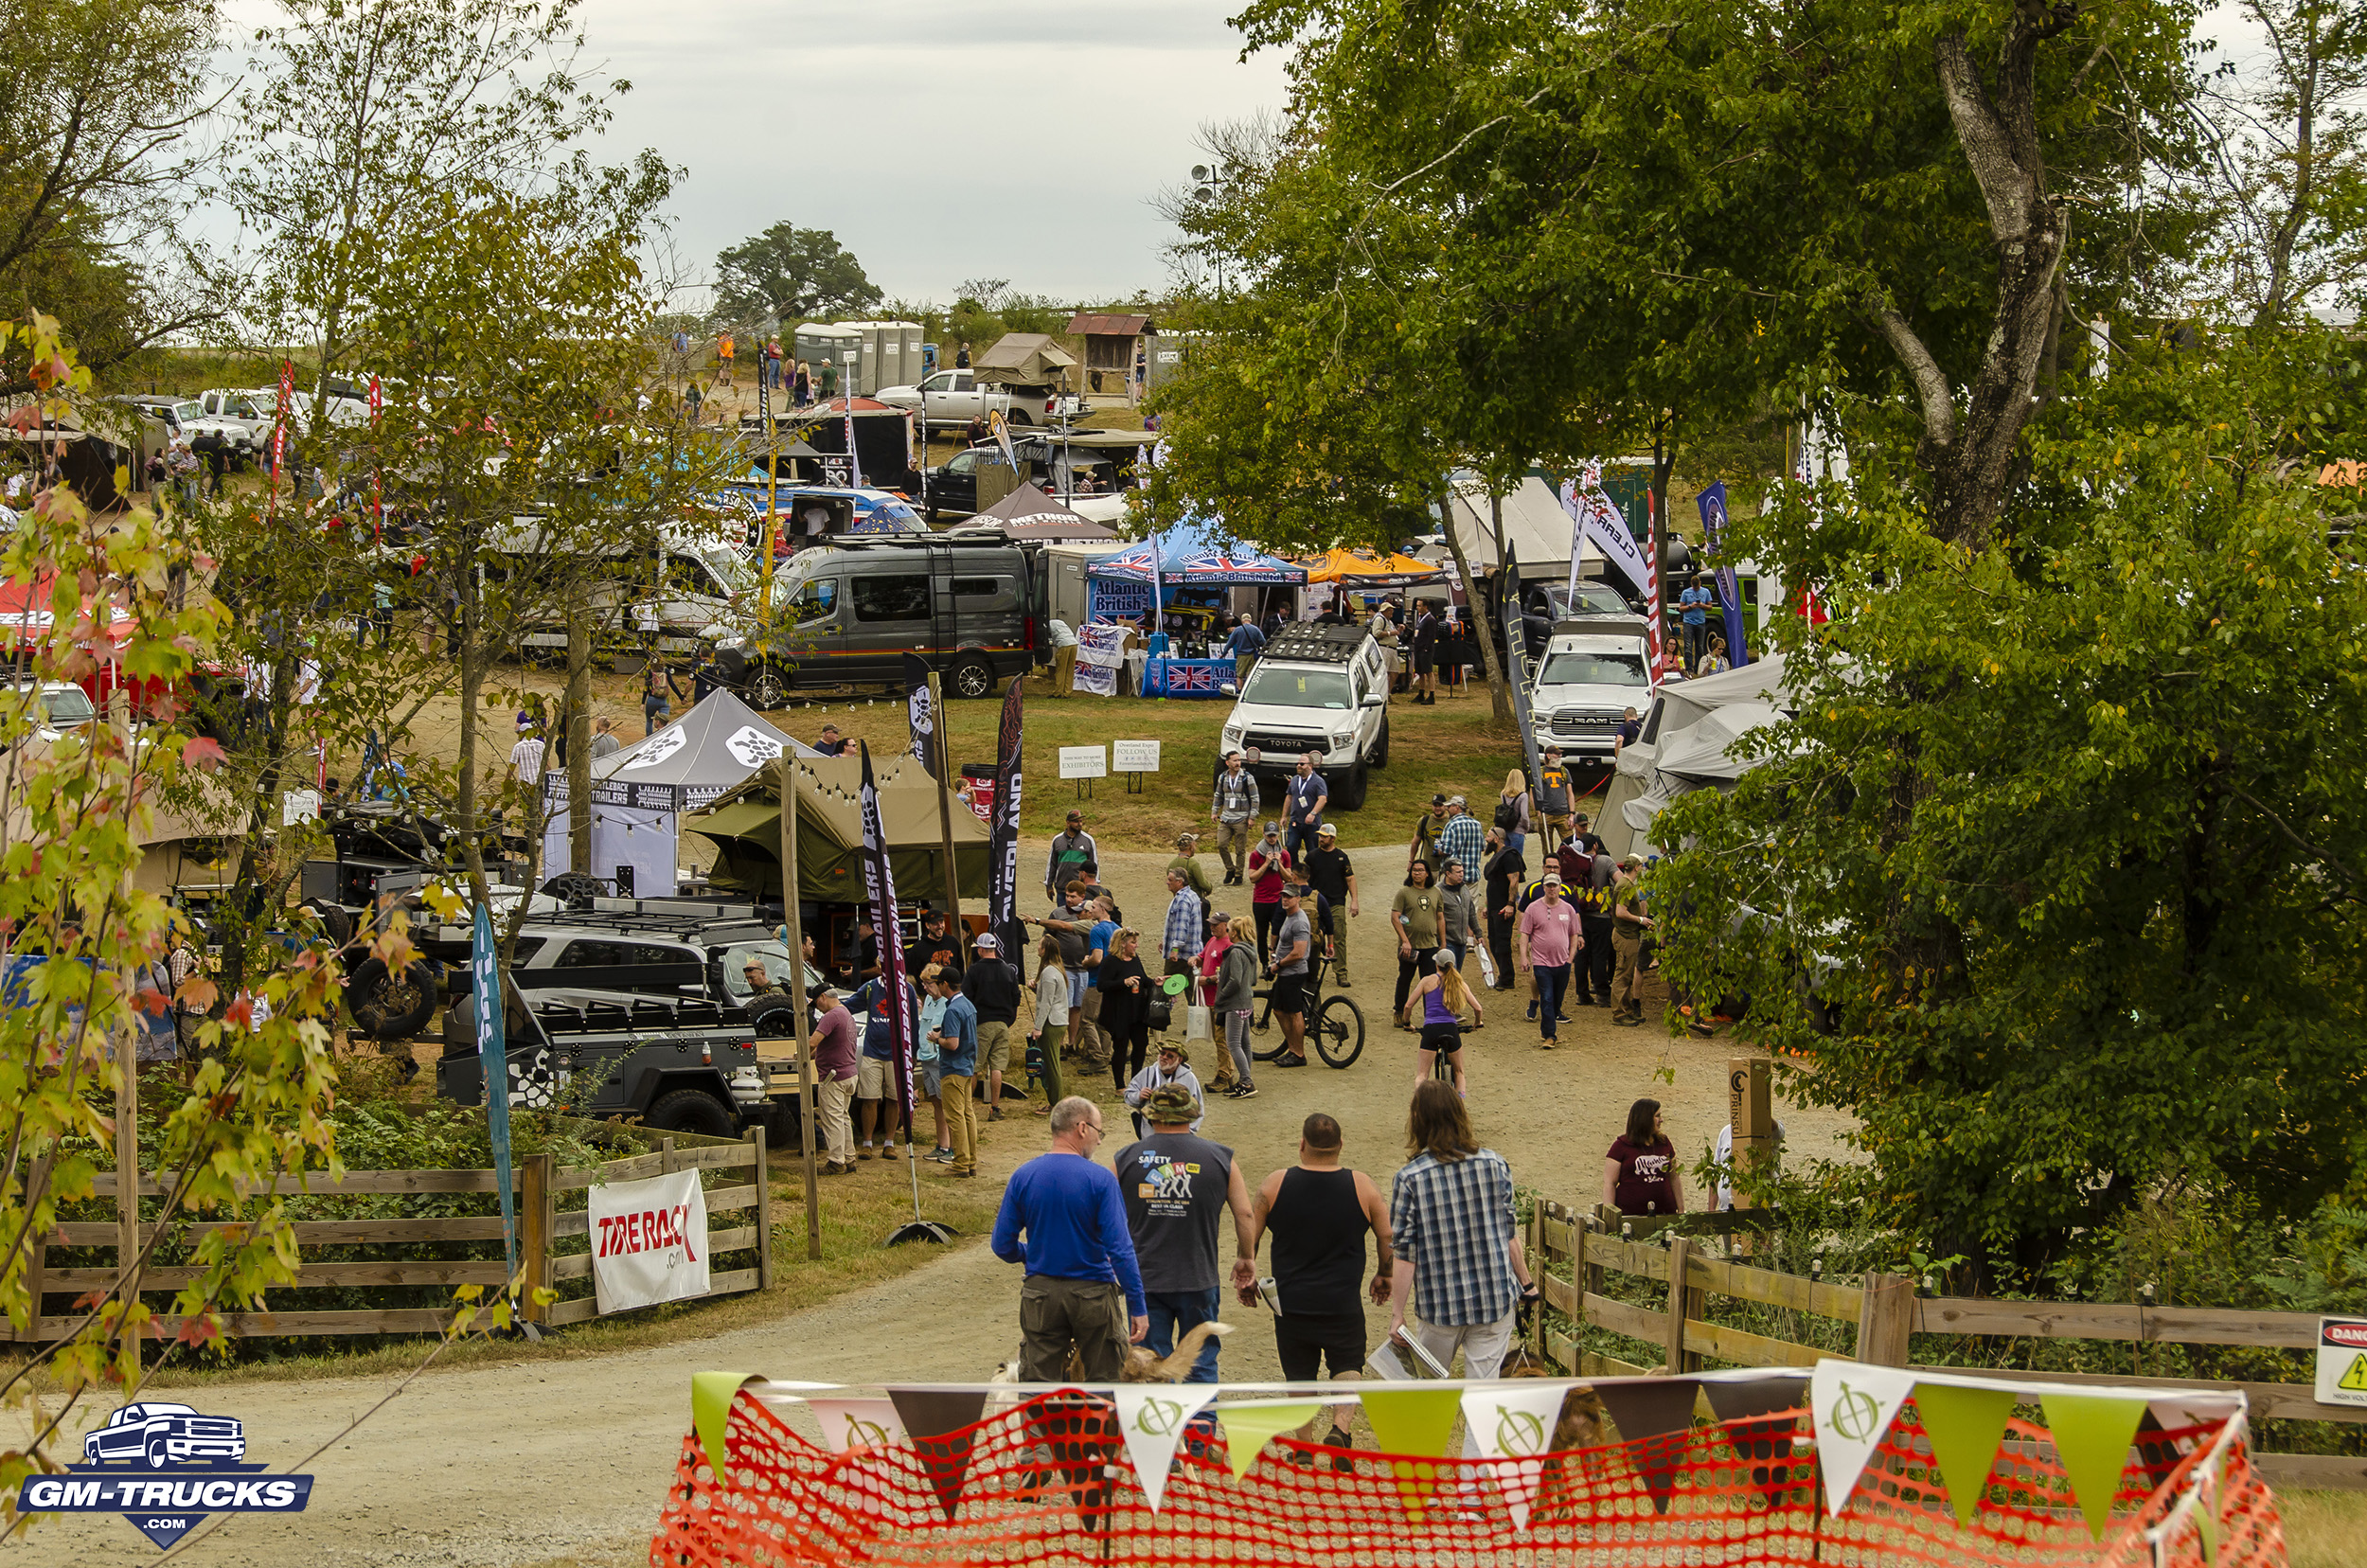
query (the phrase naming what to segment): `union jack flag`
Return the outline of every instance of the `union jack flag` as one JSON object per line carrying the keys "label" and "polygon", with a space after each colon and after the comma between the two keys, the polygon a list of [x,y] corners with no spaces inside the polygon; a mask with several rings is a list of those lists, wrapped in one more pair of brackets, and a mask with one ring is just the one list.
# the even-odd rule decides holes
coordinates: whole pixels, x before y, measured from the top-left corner
{"label": "union jack flag", "polygon": [[1218,671],[1213,666],[1199,664],[1169,665],[1165,673],[1165,689],[1170,693],[1199,692],[1213,693],[1218,689]]}

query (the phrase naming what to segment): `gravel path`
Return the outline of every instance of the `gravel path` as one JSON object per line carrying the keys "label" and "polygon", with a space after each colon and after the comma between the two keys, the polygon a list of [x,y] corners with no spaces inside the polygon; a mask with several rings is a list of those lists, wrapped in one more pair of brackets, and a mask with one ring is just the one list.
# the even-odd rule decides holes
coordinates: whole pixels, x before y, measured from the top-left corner
{"label": "gravel path", "polygon": [[[192,1562],[258,1568],[331,1568],[345,1564],[640,1564],[688,1420],[688,1377],[697,1370],[736,1368],[787,1378],[850,1381],[984,1378],[1016,1348],[1016,1274],[971,1238],[918,1273],[762,1327],[594,1360],[521,1363],[427,1375],[311,1468],[316,1481],[307,1514],[237,1518],[184,1556]],[[1602,1154],[1638,1096],[1662,1099],[1672,1136],[1687,1161],[1705,1149],[1726,1118],[1725,1070],[1733,1042],[1667,1039],[1654,1029],[1612,1029],[1604,1009],[1574,1009],[1559,1050],[1542,1052],[1517,993],[1490,993],[1489,1025],[1468,1046],[1473,1116],[1483,1140],[1508,1156],[1522,1184],[1568,1203],[1592,1203],[1599,1193]],[[1402,1111],[1413,1081],[1414,1042],[1385,1021],[1396,967],[1385,910],[1397,883],[1402,849],[1358,850],[1362,898],[1351,950],[1355,995],[1367,1014],[1367,1050],[1349,1071],[1264,1072],[1257,1099],[1215,1102],[1204,1132],[1237,1149],[1253,1183],[1294,1157],[1299,1120],[1315,1109],[1334,1114],[1346,1129],[1348,1161],[1384,1181],[1401,1161]],[[285,1468],[385,1393],[380,1379],[232,1385],[202,1394],[199,1408],[246,1420],[252,1458]],[[34,1560],[109,1568],[153,1560],[155,1548],[114,1515],[44,1523],[25,1543]],[[1158,930],[1165,856],[1118,854],[1105,873],[1136,926]],[[1278,1378],[1270,1328],[1237,1308],[1222,1366],[1235,1379]],[[988,1128],[981,1176],[995,1181],[1042,1148],[1041,1121],[1020,1114]],[[1839,1156],[1842,1117],[1785,1106],[1791,1153]],[[1246,889],[1219,888],[1219,907],[1246,906]],[[905,1180],[873,1162],[852,1180]],[[1112,1155],[1126,1142],[1112,1116]]]}

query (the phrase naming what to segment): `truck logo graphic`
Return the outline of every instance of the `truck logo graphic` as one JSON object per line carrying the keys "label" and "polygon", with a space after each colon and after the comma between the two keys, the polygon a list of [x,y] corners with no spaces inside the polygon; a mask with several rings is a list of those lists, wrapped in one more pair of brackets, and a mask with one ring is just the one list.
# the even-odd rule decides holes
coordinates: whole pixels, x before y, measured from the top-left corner
{"label": "truck logo graphic", "polygon": [[36,1475],[24,1482],[17,1500],[20,1514],[118,1512],[160,1547],[169,1548],[212,1512],[300,1512],[306,1508],[312,1481],[310,1475],[266,1475],[262,1465],[244,1463],[246,1446],[243,1423],[238,1418],[206,1415],[186,1404],[147,1400],[125,1405],[83,1439],[83,1461],[60,1473]]}

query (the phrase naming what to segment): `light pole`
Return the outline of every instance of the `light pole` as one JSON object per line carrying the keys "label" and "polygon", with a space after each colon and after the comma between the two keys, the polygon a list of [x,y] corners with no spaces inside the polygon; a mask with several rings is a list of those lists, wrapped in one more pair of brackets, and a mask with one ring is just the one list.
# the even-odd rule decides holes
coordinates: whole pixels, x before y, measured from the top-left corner
{"label": "light pole", "polygon": [[[1228,182],[1222,169],[1212,165],[1195,165],[1191,171],[1194,200],[1203,204],[1213,205],[1220,198]],[[1224,294],[1223,253],[1219,248],[1217,253],[1219,299]]]}

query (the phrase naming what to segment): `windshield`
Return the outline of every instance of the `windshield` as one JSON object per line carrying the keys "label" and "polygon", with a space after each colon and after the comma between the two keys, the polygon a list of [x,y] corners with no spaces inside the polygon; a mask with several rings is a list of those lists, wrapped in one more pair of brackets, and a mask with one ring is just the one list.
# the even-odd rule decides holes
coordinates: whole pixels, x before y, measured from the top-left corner
{"label": "windshield", "polygon": [[1643,687],[1647,686],[1645,655],[1641,650],[1633,652],[1595,651],[1563,651],[1551,654],[1538,679],[1538,686],[1584,685]]}
{"label": "windshield", "polygon": [[774,595],[775,606],[797,621],[804,622],[828,619],[834,612],[837,600],[837,579],[833,578],[808,579],[796,573],[795,566],[784,566],[775,578]]}
{"label": "windshield", "polygon": [[719,542],[699,547],[698,555],[727,591],[735,595],[746,593],[754,587],[753,566],[756,553]]}
{"label": "windshield", "polygon": [[721,959],[722,978],[725,990],[736,1000],[744,1001],[755,991],[745,971],[747,964],[753,959],[762,965],[770,987],[774,991],[787,992],[792,983],[792,959],[786,946],[777,942],[738,944],[728,949]]}
{"label": "windshield", "polygon": [[1255,669],[1240,700],[1250,704],[1344,710],[1350,706],[1350,686],[1345,673],[1325,669],[1302,669],[1261,664]]}
{"label": "windshield", "polygon": [[92,722],[97,719],[96,709],[88,695],[79,687],[56,687],[43,690],[40,695],[47,724],[54,728],[66,728]]}
{"label": "windshield", "polygon": [[1571,617],[1596,615],[1625,615],[1634,613],[1616,591],[1602,582],[1580,581],[1576,596],[1573,599],[1565,585],[1551,585],[1545,589],[1557,617]]}
{"label": "windshield", "polygon": [[178,420],[185,423],[196,420],[205,417],[205,412],[201,403],[195,401],[190,401],[178,403],[174,406],[174,412]]}

